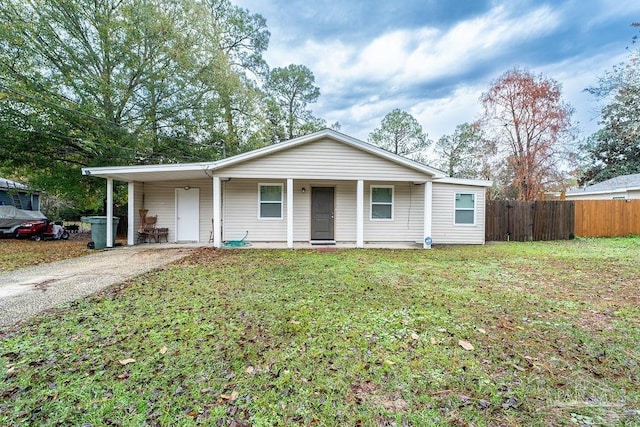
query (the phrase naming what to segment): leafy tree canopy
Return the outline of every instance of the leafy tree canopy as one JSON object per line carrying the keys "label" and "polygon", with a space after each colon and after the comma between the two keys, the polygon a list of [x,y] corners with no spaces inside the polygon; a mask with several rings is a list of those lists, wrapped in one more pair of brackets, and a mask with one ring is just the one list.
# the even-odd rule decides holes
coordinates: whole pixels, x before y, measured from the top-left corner
{"label": "leafy tree canopy", "polygon": [[419,122],[408,112],[398,109],[394,109],[382,119],[381,126],[369,134],[369,142],[393,153],[410,158],[417,161],[424,161],[424,151],[429,147],[431,143]]}
{"label": "leafy tree canopy", "polygon": [[457,126],[453,134],[443,136],[434,144],[434,152],[437,157],[435,165],[452,177],[473,179],[483,177],[487,174],[483,169],[483,165],[482,156],[478,155],[483,151],[484,140],[481,128],[478,123],[464,123]]}
{"label": "leafy tree canopy", "polygon": [[535,75],[527,70],[512,68],[499,77],[481,97],[484,112],[482,122],[483,131],[490,143],[485,151],[484,155],[491,159],[496,181],[502,185],[504,197],[515,198],[528,201],[535,200],[538,195],[548,187],[564,181],[563,167],[573,154],[571,142],[573,142],[571,117],[573,112],[573,108],[562,100],[560,83],[542,75]]}
{"label": "leafy tree canopy", "polygon": [[292,64],[286,67],[272,69],[267,82],[267,91],[272,96],[271,107],[273,124],[277,131],[274,136],[274,140],[290,139],[324,128],[326,124],[324,120],[314,117],[311,111],[307,109],[308,104],[316,102],[320,94],[320,90],[315,84],[315,78],[312,72],[304,65]]}
{"label": "leafy tree canopy", "polygon": [[578,182],[583,184],[600,182],[620,175],[640,173],[640,51],[636,50],[631,53],[628,61],[616,66],[599,79],[598,85],[585,89],[605,104],[601,110],[600,129],[583,144],[582,149],[587,153],[583,174]]}
{"label": "leafy tree canopy", "polygon": [[[306,78],[291,96],[291,105],[271,101],[272,93],[267,97],[265,82],[271,81],[268,67],[262,56],[268,45],[270,35],[264,18],[232,4],[229,0],[42,0],[5,0],[0,7],[0,160],[5,176],[21,175],[69,198],[92,191],[104,192],[100,181],[80,176],[79,168],[87,166],[146,164],[211,160],[268,144],[279,125],[272,117],[288,117],[295,112],[296,134],[316,128],[321,121],[307,113],[306,105],[317,100],[320,91],[313,84],[313,75],[304,66],[297,66],[294,82],[301,76]],[[88,209],[95,203],[85,199],[77,201]]]}

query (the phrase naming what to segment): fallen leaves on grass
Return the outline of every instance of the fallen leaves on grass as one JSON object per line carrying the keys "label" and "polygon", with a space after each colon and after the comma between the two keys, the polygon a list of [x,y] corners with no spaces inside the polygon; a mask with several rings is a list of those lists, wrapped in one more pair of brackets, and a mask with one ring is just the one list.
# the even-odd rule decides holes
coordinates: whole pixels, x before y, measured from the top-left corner
{"label": "fallen leaves on grass", "polygon": [[458,343],[462,348],[468,351],[472,351],[474,350],[474,346],[469,342],[465,340],[459,340]]}
{"label": "fallen leaves on grass", "polygon": [[234,390],[230,393],[232,394],[221,394],[220,397],[222,400],[227,401],[235,401],[239,395],[239,393],[235,390]]}
{"label": "fallen leaves on grass", "polygon": [[0,239],[0,252],[3,256],[0,259],[0,272],[5,272],[25,267],[83,256],[93,252],[86,247],[85,233],[69,240],[47,241],[36,242],[31,240],[5,239]]}
{"label": "fallen leaves on grass", "polygon": [[131,363],[134,363],[136,360],[132,358],[127,358],[119,361],[120,364],[123,365],[127,365]]}

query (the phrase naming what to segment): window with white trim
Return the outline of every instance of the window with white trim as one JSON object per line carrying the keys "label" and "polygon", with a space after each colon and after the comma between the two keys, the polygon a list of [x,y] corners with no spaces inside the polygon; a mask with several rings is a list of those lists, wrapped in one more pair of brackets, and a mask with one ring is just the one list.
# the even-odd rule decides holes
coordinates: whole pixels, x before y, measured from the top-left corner
{"label": "window with white trim", "polygon": [[259,184],[259,192],[258,196],[259,202],[259,210],[258,215],[260,219],[283,219],[283,184]]}
{"label": "window with white trim", "polygon": [[454,224],[459,225],[475,225],[475,193],[455,193],[455,217]]}
{"label": "window with white trim", "polygon": [[394,198],[394,186],[385,185],[387,186],[370,186],[370,220],[393,220],[393,216],[394,208],[393,210]]}

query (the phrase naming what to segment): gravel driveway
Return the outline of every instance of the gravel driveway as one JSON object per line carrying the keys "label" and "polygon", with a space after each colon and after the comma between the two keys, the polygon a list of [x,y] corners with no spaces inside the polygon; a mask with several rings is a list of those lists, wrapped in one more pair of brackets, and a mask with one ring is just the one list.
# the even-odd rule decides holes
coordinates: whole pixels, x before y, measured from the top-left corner
{"label": "gravel driveway", "polygon": [[91,294],[110,286],[182,258],[189,254],[194,248],[183,248],[151,249],[140,246],[133,246],[98,252],[87,256],[25,268],[6,273],[0,274],[0,327],[8,326],[31,317],[36,314],[59,305]]}

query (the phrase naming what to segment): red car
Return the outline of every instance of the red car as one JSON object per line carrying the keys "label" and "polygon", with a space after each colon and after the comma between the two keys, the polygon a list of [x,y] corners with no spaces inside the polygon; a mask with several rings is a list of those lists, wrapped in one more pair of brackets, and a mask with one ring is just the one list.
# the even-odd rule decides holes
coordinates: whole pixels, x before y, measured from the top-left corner
{"label": "red car", "polygon": [[52,223],[48,220],[37,220],[33,221],[27,221],[21,224],[19,228],[16,231],[16,238],[31,238],[37,241],[44,240],[57,240],[61,239],[65,240],[69,238],[69,232],[60,224]]}

